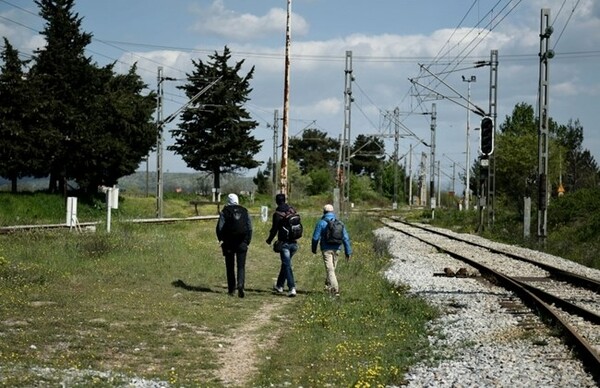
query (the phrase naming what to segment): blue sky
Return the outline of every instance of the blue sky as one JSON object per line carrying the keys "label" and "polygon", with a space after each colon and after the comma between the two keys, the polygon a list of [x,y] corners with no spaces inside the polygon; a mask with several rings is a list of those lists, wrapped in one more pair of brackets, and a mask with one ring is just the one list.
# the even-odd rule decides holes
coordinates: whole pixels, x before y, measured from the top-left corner
{"label": "blue sky", "polygon": [[[351,51],[354,80],[351,125],[352,138],[359,134],[384,136],[388,156],[393,152],[392,138],[386,137],[393,129],[383,115],[399,107],[403,127],[399,153],[404,156],[413,145],[412,163],[414,172],[423,152],[430,153],[419,141],[430,142],[430,116],[425,114],[435,102],[437,113],[436,160],[440,160],[442,189],[452,189],[453,164],[459,172],[466,165],[466,109],[451,101],[467,96],[468,84],[461,78],[475,76],[477,81],[471,83],[471,102],[487,110],[489,90],[489,67],[473,68],[473,61],[490,59],[490,50],[498,50],[498,121],[502,122],[518,102],[525,102],[537,108],[540,9],[549,7],[554,31],[549,43],[557,55],[550,63],[550,116],[563,125],[570,119],[579,119],[584,128],[585,146],[600,161],[600,132],[597,124],[600,92],[600,3],[592,0],[384,0],[362,1],[336,0],[292,0],[290,109],[289,135],[298,137],[305,128],[315,127],[336,138],[342,134],[344,126],[344,76],[346,51]],[[75,9],[83,19],[82,29],[95,37],[87,52],[100,65],[116,61],[118,71],[126,71],[134,61],[150,90],[155,89],[158,65],[163,67],[165,76],[183,80],[166,82],[164,115],[168,116],[188,101],[176,86],[182,84],[193,59],[207,60],[207,56],[228,46],[235,61],[245,59],[244,74],[254,65],[253,92],[246,108],[260,124],[253,135],[265,142],[257,159],[267,162],[273,150],[273,118],[276,108],[282,116],[283,102],[286,0],[77,0]],[[44,44],[37,32],[44,27],[33,0],[0,0],[0,33],[25,55]],[[408,79],[417,79],[447,98],[434,101],[423,98],[424,89],[416,90]],[[164,170],[173,172],[189,171],[179,157],[166,152]],[[432,78],[421,78],[420,64],[426,65],[445,82],[432,82]],[[470,143],[471,162],[477,157],[478,133],[471,130]],[[471,115],[471,129],[479,127],[479,117]],[[463,190],[456,174],[455,191]],[[155,169],[154,155],[150,155],[150,170]]]}

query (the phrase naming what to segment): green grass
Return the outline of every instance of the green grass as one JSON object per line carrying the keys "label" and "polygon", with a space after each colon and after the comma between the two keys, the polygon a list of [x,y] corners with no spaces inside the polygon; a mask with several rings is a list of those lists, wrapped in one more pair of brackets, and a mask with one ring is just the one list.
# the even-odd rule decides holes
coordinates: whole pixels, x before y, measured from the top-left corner
{"label": "green grass", "polygon": [[[294,268],[299,294],[297,298],[283,298],[269,292],[280,265],[278,257],[264,242],[270,225],[255,218],[255,229],[247,264],[247,297],[243,299],[227,297],[224,263],[215,236],[215,220],[157,224],[135,224],[124,221],[134,217],[152,217],[155,203],[151,198],[125,197],[114,212],[111,234],[100,228],[95,233],[60,230],[23,232],[0,236],[0,382],[0,386],[57,386],[65,380],[72,386],[120,386],[133,376],[165,381],[174,386],[223,386],[217,377],[219,368],[219,344],[226,344],[242,328],[254,322],[257,312],[278,305],[277,313],[258,329],[267,346],[257,348],[258,368],[249,386],[319,386],[327,383],[333,386],[371,386],[401,383],[407,367],[426,352],[425,323],[436,314],[421,300],[409,297],[403,289],[393,287],[384,281],[381,275],[389,260],[380,243],[373,240],[372,230],[379,225],[364,217],[348,220],[347,225],[353,238],[354,256],[352,261],[339,263],[338,274],[342,296],[334,300],[323,292],[324,270],[320,255],[311,255],[308,244],[316,216],[304,216],[306,235],[294,260]],[[35,194],[32,198],[16,198],[15,208],[36,208],[41,200],[50,210],[42,215],[32,210],[27,219],[42,223],[63,222],[62,200]],[[184,199],[170,199],[165,204],[166,218],[178,214],[193,215],[193,207]],[[81,221],[102,220],[106,213],[100,204],[84,204],[80,209]],[[17,211],[10,213],[2,206],[3,219],[15,219]],[[216,213],[213,205],[200,211]],[[257,213],[258,203],[250,209]]]}

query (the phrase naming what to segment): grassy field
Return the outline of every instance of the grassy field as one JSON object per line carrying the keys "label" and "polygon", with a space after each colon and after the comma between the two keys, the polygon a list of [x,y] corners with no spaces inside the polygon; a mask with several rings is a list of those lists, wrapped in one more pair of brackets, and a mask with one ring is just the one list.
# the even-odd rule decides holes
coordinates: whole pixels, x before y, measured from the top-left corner
{"label": "grassy field", "polygon": [[[338,272],[342,297],[332,298],[323,292],[324,270],[320,255],[310,254],[309,240],[319,209],[303,207],[306,232],[293,263],[299,296],[293,299],[270,292],[279,267],[279,258],[265,242],[270,225],[254,218],[254,235],[247,262],[246,298],[227,296],[224,264],[215,236],[215,220],[189,221],[166,224],[137,224],[125,221],[135,217],[152,217],[155,202],[150,198],[125,198],[114,212],[111,233],[106,233],[102,223],[94,233],[66,229],[12,233],[0,237],[0,385],[10,387],[50,386],[129,386],[144,379],[175,387],[266,386],[344,386],[367,387],[401,384],[406,367],[427,354],[425,323],[437,314],[421,300],[409,297],[405,290],[388,285],[380,275],[390,261],[383,245],[372,237],[377,223],[365,217],[353,216],[347,222],[355,251],[353,261],[340,263]],[[40,223],[64,222],[64,208],[61,200],[41,194],[2,197],[0,224],[9,225],[15,220]],[[193,207],[184,199],[165,201],[165,215],[171,217],[193,216]],[[105,221],[105,210],[100,202],[81,205],[78,218],[82,221]],[[201,214],[215,214],[213,205],[201,208]],[[249,207],[257,215],[259,202]]]}

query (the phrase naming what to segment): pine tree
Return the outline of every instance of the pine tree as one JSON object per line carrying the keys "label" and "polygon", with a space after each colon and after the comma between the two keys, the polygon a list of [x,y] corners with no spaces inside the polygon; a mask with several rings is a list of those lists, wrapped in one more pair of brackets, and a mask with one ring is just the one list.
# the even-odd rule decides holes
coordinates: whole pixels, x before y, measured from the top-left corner
{"label": "pine tree", "polygon": [[38,109],[44,117],[44,148],[52,152],[48,160],[50,178],[49,187],[50,192],[66,193],[66,182],[73,179],[82,191],[88,194],[95,193],[99,184],[112,185],[121,177],[132,173],[152,148],[156,138],[156,129],[152,123],[155,95],[142,96],[140,92],[147,87],[135,73],[135,65],[127,75],[115,75],[112,64],[101,68],[85,55],[84,50],[91,41],[92,35],[81,31],[81,17],[73,12],[74,0],[37,0],[41,16],[47,21],[43,33],[47,45],[36,51],[29,78],[44,95]]}
{"label": "pine tree", "polygon": [[84,49],[91,41],[92,34],[80,32],[81,20],[78,15],[73,13],[74,0],[40,0],[36,2],[40,10],[40,16],[47,22],[42,33],[46,40],[46,46],[35,51],[35,61],[30,72],[31,77],[45,93],[46,103],[40,107],[48,119],[48,126],[46,133],[47,147],[54,150],[54,154],[49,161],[50,171],[49,190],[64,192],[66,180],[73,176],[71,167],[76,166],[78,161],[82,156],[77,152],[82,142],[89,137],[85,132],[88,120],[86,112],[81,109],[86,99],[91,98],[92,72],[91,60],[85,56]]}
{"label": "pine tree", "polygon": [[0,137],[2,141],[2,147],[0,147],[0,175],[11,180],[11,192],[17,192],[17,179],[27,176],[42,177],[48,171],[44,169],[46,156],[40,143],[42,138],[39,131],[40,126],[36,124],[36,119],[34,105],[36,100],[34,92],[38,89],[29,87],[23,68],[29,62],[20,60],[18,50],[14,49],[8,40],[4,37],[4,49],[1,55],[4,64],[0,69]]}
{"label": "pine tree", "polygon": [[381,171],[382,165],[385,158],[385,146],[383,140],[380,139],[373,136],[368,136],[361,134],[356,137],[352,150],[353,156],[350,167],[352,172],[357,175],[364,175],[371,176]]}
{"label": "pine tree", "polygon": [[557,130],[557,138],[564,151],[562,156],[564,161],[561,171],[565,188],[568,193],[576,191],[585,188],[596,188],[600,179],[600,171],[596,162],[589,150],[583,148],[583,127],[578,120],[569,120],[568,124],[559,126]]}
{"label": "pine tree", "polygon": [[151,120],[156,104],[155,95],[141,96],[142,91],[147,87],[136,73],[136,66],[133,66],[127,74],[117,75],[112,72],[112,65],[105,68],[96,70],[100,74],[95,77],[99,85],[96,96],[89,101],[85,109],[89,114],[90,120],[87,127],[89,133],[92,137],[82,143],[79,151],[82,157],[72,176],[82,188],[90,194],[97,190],[98,185],[112,186],[117,183],[119,178],[133,173],[154,145],[156,140],[156,124]]}
{"label": "pine tree", "polygon": [[220,76],[222,78],[201,96],[198,101],[183,110],[178,128],[171,131],[176,143],[166,148],[181,156],[188,166],[195,170],[208,172],[213,175],[214,188],[220,191],[220,180],[221,174],[258,167],[261,163],[252,158],[260,151],[262,141],[254,138],[250,132],[259,125],[256,121],[250,120],[250,115],[242,105],[249,100],[250,87],[249,82],[253,78],[254,67],[243,77],[238,75],[244,62],[243,59],[231,67],[227,64],[232,55],[226,45],[222,54],[215,52],[206,63],[201,60],[191,60],[195,68],[191,74],[187,74],[188,83],[180,87],[190,99]]}
{"label": "pine tree", "polygon": [[297,162],[303,174],[307,174],[311,171],[315,170],[326,169],[332,170],[337,164],[339,148],[339,141],[327,136],[327,133],[313,128],[309,128],[303,131],[301,138],[291,138],[289,141],[289,158]]}

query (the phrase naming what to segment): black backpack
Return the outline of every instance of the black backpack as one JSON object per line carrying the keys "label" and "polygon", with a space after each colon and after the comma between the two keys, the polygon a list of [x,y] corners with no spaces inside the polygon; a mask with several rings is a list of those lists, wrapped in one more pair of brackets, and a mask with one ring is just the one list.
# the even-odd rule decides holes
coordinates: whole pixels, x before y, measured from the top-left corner
{"label": "black backpack", "polygon": [[224,207],[222,212],[224,216],[225,222],[223,226],[223,234],[229,237],[241,237],[246,235],[248,231],[248,224],[247,219],[248,215],[247,211],[244,207],[237,205],[229,205]]}
{"label": "black backpack", "polygon": [[303,232],[303,228],[300,215],[297,213],[293,207],[289,207],[289,209],[285,212],[276,212],[282,216],[280,224],[280,231],[283,236],[285,241],[294,241],[302,237]]}
{"label": "black backpack", "polygon": [[325,219],[327,226],[324,239],[325,243],[334,245],[335,244],[342,244],[344,235],[343,232],[345,227],[341,220],[335,219]]}

